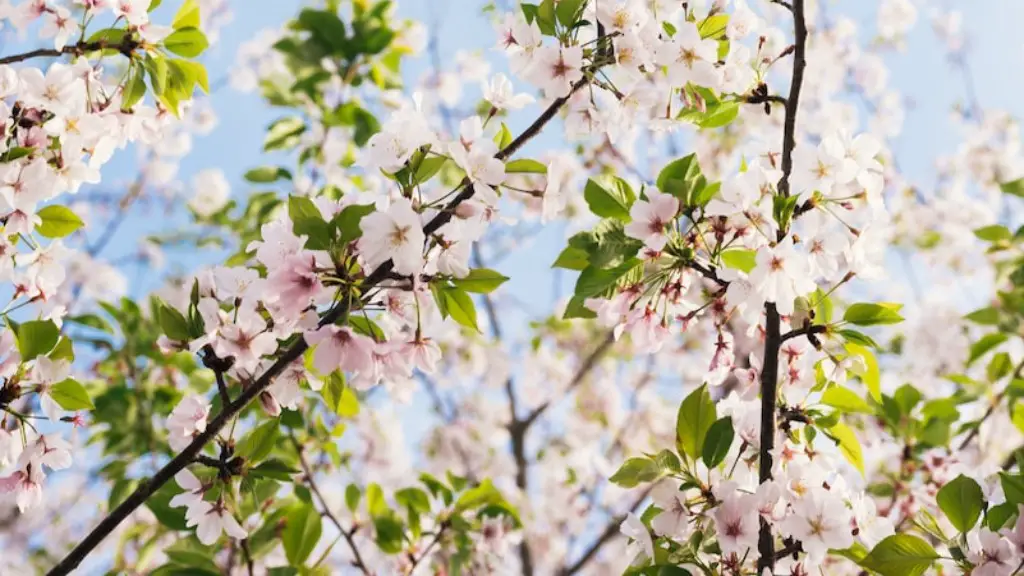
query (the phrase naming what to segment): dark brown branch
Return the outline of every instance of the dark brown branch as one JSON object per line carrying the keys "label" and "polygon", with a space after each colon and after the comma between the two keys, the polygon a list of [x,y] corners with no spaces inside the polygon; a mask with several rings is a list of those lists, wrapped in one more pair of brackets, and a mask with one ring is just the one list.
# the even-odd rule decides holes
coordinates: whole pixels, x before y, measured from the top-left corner
{"label": "dark brown branch", "polygon": [[289,438],[295,449],[309,489],[319,502],[322,508],[323,515],[334,524],[346,541],[353,554],[353,565],[365,575],[369,576],[371,572],[364,562],[353,537],[355,529],[346,529],[330,509],[319,488],[315,481],[313,473],[304,456],[304,450],[293,434],[289,434]]}
{"label": "dark brown branch", "polygon": [[247,571],[248,576],[254,576],[254,564],[251,553],[247,538],[241,540],[240,543],[246,565]]}
{"label": "dark brown branch", "polygon": [[[763,366],[761,376],[761,411],[759,461],[759,482],[764,483],[772,479],[772,453],[775,444],[776,426],[776,413],[779,355],[782,342],[780,331],[780,318],[775,303],[767,303],[765,307],[766,315],[766,330]],[[790,196],[790,178],[793,167],[793,154],[796,144],[796,121],[800,95],[806,62],[805,54],[806,50],[807,30],[804,15],[804,0],[794,0],[789,8],[793,12],[795,40],[793,70],[789,94],[786,100],[782,160],[782,175],[778,184],[778,193],[785,197]],[[760,575],[767,569],[769,573],[774,571],[776,556],[772,526],[767,520],[761,517],[758,546],[759,557],[757,571]],[[780,229],[778,235],[780,240],[786,235],[787,231]]]}
{"label": "dark brown branch", "polygon": [[[627,515],[621,515],[615,517],[607,524],[605,528],[594,542],[590,545],[579,559],[571,565],[564,568],[559,572],[559,576],[570,576],[580,571],[587,565],[606,543],[620,533],[620,525],[625,519]],[[634,503],[629,510],[630,513],[635,512],[646,499],[652,488],[647,488]]]}
{"label": "dark brown branch", "polygon": [[786,197],[790,196],[790,185],[789,181],[793,166],[793,151],[796,145],[795,137],[796,121],[806,62],[806,50],[807,30],[804,15],[804,0],[794,0],[790,8],[794,15],[794,23],[795,37],[793,70],[789,94],[786,100],[782,162],[783,174],[778,185],[779,193]]}
{"label": "dark brown branch", "polygon": [[827,332],[829,326],[823,325],[809,325],[801,328],[792,330],[782,335],[781,340],[782,342],[805,335],[810,336]]}
{"label": "dark brown branch", "polygon": [[[66,575],[76,568],[115,528],[162,486],[171,480],[175,474],[192,462],[206,444],[213,440],[224,427],[252,401],[268,388],[275,378],[283,372],[285,368],[302,356],[309,347],[304,338],[300,338],[286,349],[267,371],[246,388],[236,400],[224,406],[221,411],[189,445],[148,480],[143,483],[84,537],[82,541],[49,572],[49,576]],[[538,134],[549,121],[553,119],[571,96],[588,82],[586,77],[575,84],[569,94],[557,99],[516,139],[496,155],[497,159],[505,160]],[[436,215],[424,226],[424,235],[429,236],[451,220],[456,208],[474,195],[474,188],[464,181],[465,188]],[[377,286],[393,269],[393,262],[389,260],[376,268],[362,283],[361,288],[365,292]],[[325,313],[320,322],[321,326],[332,324],[346,316],[349,310],[349,298],[342,298],[336,305]]]}
{"label": "dark brown branch", "polygon": [[0,58],[0,64],[9,64],[19,62],[38,57],[57,57],[65,55],[71,55],[80,56],[86,53],[107,49],[116,50],[126,56],[130,56],[141,44],[128,34],[120,43],[111,43],[106,41],[86,42],[81,42],[63,47],[61,50],[51,49],[39,49],[15,55]]}

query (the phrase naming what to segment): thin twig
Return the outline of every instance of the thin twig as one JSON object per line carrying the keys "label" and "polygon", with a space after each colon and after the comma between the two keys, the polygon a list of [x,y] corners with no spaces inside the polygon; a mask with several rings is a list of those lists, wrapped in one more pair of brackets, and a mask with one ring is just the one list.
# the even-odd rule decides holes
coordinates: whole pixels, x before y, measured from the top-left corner
{"label": "thin twig", "polygon": [[353,565],[366,575],[371,575],[370,571],[364,562],[353,537],[355,530],[346,529],[330,509],[315,480],[314,475],[304,456],[304,449],[295,437],[293,433],[289,433],[289,438],[295,449],[309,489],[319,502],[322,508],[322,512],[340,532],[348,544],[354,556]]}
{"label": "thin twig", "polygon": [[[570,576],[578,572],[586,566],[603,546],[614,537],[620,533],[620,525],[625,519],[627,515],[621,515],[612,519],[594,542],[590,545],[579,559],[573,564],[562,569],[559,573],[560,576]],[[650,487],[642,492],[640,496],[630,508],[629,513],[635,512],[646,499],[652,488]]]}
{"label": "thin twig", "polygon": [[1024,372],[1024,360],[1022,360],[1015,369],[1006,387],[996,394],[992,401],[989,405],[982,417],[963,440],[959,446],[958,451],[964,451],[978,435],[982,424],[988,420],[994,413],[997,407],[1001,405],[1013,382],[1021,377]]}

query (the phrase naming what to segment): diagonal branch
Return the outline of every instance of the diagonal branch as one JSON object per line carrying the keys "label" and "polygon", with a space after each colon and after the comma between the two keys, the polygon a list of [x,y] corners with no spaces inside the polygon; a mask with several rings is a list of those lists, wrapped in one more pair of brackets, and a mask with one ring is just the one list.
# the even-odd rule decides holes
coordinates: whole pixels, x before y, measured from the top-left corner
{"label": "diagonal branch", "polygon": [[[620,533],[620,525],[625,519],[626,515],[621,515],[612,519],[598,537],[587,549],[579,559],[571,565],[564,568],[559,572],[559,576],[570,576],[580,571],[587,565],[606,543]],[[639,497],[629,509],[629,513],[635,512],[646,499],[653,487],[649,487],[641,493]]]}
{"label": "diagonal branch", "polygon": [[[115,528],[162,486],[171,480],[175,474],[187,466],[226,425],[273,382],[291,363],[299,359],[309,346],[301,336],[258,378],[240,394],[236,400],[224,406],[221,411],[189,445],[149,479],[144,482],[82,539],[80,543],[49,572],[48,576],[66,575],[76,568]],[[507,159],[534,137],[555,117],[571,96],[589,82],[586,76],[572,86],[570,93],[552,102],[526,130],[495,156],[501,160]],[[463,190],[424,226],[424,234],[428,237],[450,221],[459,205],[474,196],[474,187],[465,179],[462,184]],[[382,282],[393,269],[393,262],[388,260],[376,268],[360,285],[364,294]],[[320,326],[332,324],[348,315],[351,298],[340,298],[337,304],[326,312],[319,322]]]}
{"label": "diagonal branch", "polygon": [[310,490],[319,502],[323,510],[323,514],[334,524],[346,541],[353,554],[353,565],[359,569],[363,574],[369,576],[371,572],[364,562],[353,537],[356,528],[346,529],[330,509],[315,480],[313,472],[305,458],[303,446],[295,438],[294,434],[290,433],[289,438],[296,451],[300,464]]}

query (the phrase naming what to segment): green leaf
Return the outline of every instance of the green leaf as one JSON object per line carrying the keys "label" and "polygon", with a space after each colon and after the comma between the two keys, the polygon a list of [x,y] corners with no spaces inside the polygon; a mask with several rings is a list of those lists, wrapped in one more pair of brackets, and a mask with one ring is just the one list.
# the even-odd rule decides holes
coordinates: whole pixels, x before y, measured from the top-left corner
{"label": "green leaf", "polygon": [[205,66],[197,62],[181,59],[168,59],[167,64],[169,70],[173,69],[178,74],[183,77],[185,82],[184,86],[185,90],[184,94],[186,98],[191,98],[195,85],[198,84],[205,93],[209,93],[209,87],[208,74]]}
{"label": "green leaf", "polygon": [[882,399],[880,381],[880,373],[876,357],[867,347],[850,341],[846,343],[846,349],[849,354],[854,355],[861,356],[865,365],[865,370],[858,375],[868,389],[871,396],[876,402],[881,403]]}
{"label": "green leaf", "polygon": [[283,481],[291,481],[293,476],[300,471],[280,460],[275,458],[264,460],[264,461],[249,470],[249,474],[256,477],[273,479]]}
{"label": "green leaf", "polygon": [[348,418],[354,417],[358,412],[359,408],[358,399],[354,392],[346,384],[344,375],[341,372],[337,371],[331,374],[327,379],[327,381],[321,390],[321,393],[327,407],[337,414],[343,417]]}
{"label": "green leaf", "polygon": [[700,387],[685,398],[679,407],[676,426],[676,440],[677,450],[694,461],[702,455],[702,451],[707,433],[717,418],[716,408],[706,384]]}
{"label": "green leaf", "polygon": [[873,408],[863,399],[851,390],[840,386],[832,386],[824,391],[819,402],[826,405],[831,406],[846,413],[865,413],[869,414],[874,413]]}
{"label": "green leaf", "polygon": [[277,441],[279,431],[280,423],[277,419],[273,419],[262,424],[251,431],[247,435],[241,439],[236,450],[238,454],[247,460],[250,464],[259,462],[266,458],[271,452],[275,446]]}
{"label": "green leaf", "polygon": [[1007,341],[1008,337],[1005,333],[991,333],[984,336],[971,345],[967,365],[969,366],[977,360],[989,352]]}
{"label": "green leaf", "polygon": [[570,28],[575,21],[585,0],[560,0],[557,5],[556,10],[557,21],[567,28]]}
{"label": "green leaf", "polygon": [[749,274],[756,266],[756,251],[748,249],[731,249],[721,252],[721,258],[722,262],[725,266],[742,271]]}
{"label": "green leaf", "polygon": [[556,32],[555,25],[556,18],[554,0],[543,0],[538,7],[536,22],[542,34],[550,36],[554,36]]}
{"label": "green leaf", "polygon": [[829,432],[838,443],[841,453],[863,476],[864,472],[864,466],[862,450],[859,442],[856,436],[850,428],[843,423],[839,422],[830,428]]}
{"label": "green leaf", "polygon": [[300,135],[305,131],[306,127],[302,119],[298,117],[286,117],[277,120],[268,128],[268,132],[265,138],[263,147],[264,151],[269,151],[279,149],[293,148],[298,142]]}
{"label": "green leaf", "polygon": [[507,174],[514,173],[524,173],[547,174],[547,166],[538,161],[530,159],[519,159],[517,160],[513,160],[505,164],[505,171]]}
{"label": "green leaf", "polygon": [[286,179],[290,180],[292,176],[290,172],[282,167],[274,166],[263,166],[251,169],[245,173],[244,177],[247,181],[255,183],[270,183],[282,179]]}
{"label": "green leaf", "polygon": [[[489,479],[484,479],[481,484],[463,493],[458,499],[455,504],[455,512],[458,513],[463,511],[476,509],[486,505],[502,502],[504,500],[500,493],[493,485]],[[426,510],[429,511],[429,504]]]}
{"label": "green leaf", "polygon": [[984,503],[983,491],[976,481],[961,474],[956,478],[942,487],[937,494],[937,502],[940,508],[953,525],[962,533],[971,530],[977,522],[981,514]]}
{"label": "green leaf", "polygon": [[698,30],[702,39],[719,39],[724,37],[729,19],[729,15],[724,13],[719,13],[707,17],[698,25]]}
{"label": "green leaf", "polygon": [[878,543],[859,564],[884,576],[922,576],[939,556],[932,546],[920,538],[907,534],[896,534],[888,537]]}
{"label": "green leaf", "polygon": [[660,191],[673,195],[685,203],[697,185],[701,175],[701,169],[694,153],[669,164],[662,169],[658,176],[656,184]]}
{"label": "green leaf", "polygon": [[181,342],[187,342],[192,339],[189,328],[189,323],[182,313],[164,302],[160,301],[156,305],[157,319],[159,324],[163,332],[169,339]]}
{"label": "green leaf", "polygon": [[904,318],[898,313],[902,305],[891,303],[857,303],[848,307],[844,315],[844,321],[861,326],[867,326],[891,324],[902,322]]}
{"label": "green leaf", "polygon": [[150,83],[155,95],[159,96],[163,94],[167,87],[169,69],[166,59],[161,55],[154,56],[147,54],[142,62],[150,78]]}
{"label": "green leaf", "polygon": [[184,28],[198,28],[200,25],[200,8],[196,0],[185,0],[182,4],[172,21],[172,28],[176,30]]}
{"label": "green leaf", "polygon": [[345,494],[345,500],[347,508],[351,511],[354,512],[358,506],[362,494],[360,488],[354,484],[350,484],[346,487]]}
{"label": "green leaf", "polygon": [[48,353],[54,348],[59,338],[59,330],[51,320],[37,320],[22,323],[15,329],[19,351],[23,362],[31,360]]}
{"label": "green leaf", "polygon": [[457,287],[467,292],[475,293],[488,294],[492,292],[509,279],[494,270],[483,268],[471,269],[469,274],[463,278],[452,279],[452,283]]}
{"label": "green leaf", "polygon": [[986,369],[986,375],[989,381],[994,383],[1008,375],[1013,368],[1009,354],[1005,352],[1001,352],[993,356],[993,357]]}
{"label": "green leaf", "polygon": [[307,236],[306,248],[320,250],[328,248],[331,242],[331,228],[323,218],[320,211],[310,198],[302,196],[290,196],[288,202],[288,213],[293,225],[293,231],[296,236]]}
{"label": "green leaf", "polygon": [[727,125],[734,121],[738,115],[740,106],[738,102],[734,101],[725,101],[717,104],[706,112],[695,124],[702,129],[710,129],[719,128]]}
{"label": "green leaf", "polygon": [[172,530],[179,531],[183,531],[187,530],[185,514],[186,509],[182,507],[171,508],[169,504],[171,499],[183,491],[175,483],[171,482],[162,487],[145,500],[145,504],[150,510],[161,524]]}
{"label": "green leaf", "polygon": [[571,246],[567,246],[559,255],[551,267],[554,268],[562,268],[571,270],[582,271],[589,265],[589,261],[587,252],[581,249]]}
{"label": "green leaf", "polygon": [[306,504],[296,506],[290,510],[286,518],[286,524],[281,536],[282,541],[288,561],[292,566],[303,565],[319,541],[322,532],[321,515],[312,505]]}
{"label": "green leaf", "polygon": [[513,136],[505,123],[501,123],[501,128],[495,136],[494,141],[500,150],[506,148],[513,140]]}
{"label": "green leaf", "polygon": [[622,278],[632,271],[637,270],[642,270],[643,263],[635,258],[630,258],[618,266],[610,269],[599,269],[591,265],[582,271],[575,286],[575,295],[584,298],[596,296],[616,286]]}
{"label": "green leaf", "polygon": [[594,179],[589,179],[584,190],[584,197],[592,213],[603,218],[614,218],[628,223],[631,219],[629,211],[636,198],[630,186],[620,179],[609,182],[610,186],[606,187]]}
{"label": "green leaf", "polygon": [[990,242],[1007,241],[1012,238],[1012,234],[1007,227],[1000,225],[991,225],[973,230],[976,237],[982,240]]}
{"label": "green leaf", "polygon": [[73,379],[68,378],[56,384],[51,387],[49,393],[53,400],[64,409],[69,411],[86,410],[91,410],[95,408],[85,388],[80,383]]}
{"label": "green leaf", "polygon": [[59,340],[57,344],[48,355],[49,358],[53,360],[67,360],[73,362],[75,358],[73,346],[71,339],[66,336],[62,336]]}
{"label": "green leaf", "polygon": [[417,185],[428,181],[441,170],[444,164],[448,161],[448,157],[438,156],[429,156],[422,159],[412,179],[412,184]]}
{"label": "green leaf", "polygon": [[188,58],[194,58],[202,54],[209,45],[208,41],[204,33],[197,28],[191,27],[187,27],[178,29],[166,37],[163,43],[165,48],[171,52],[180,56]]}
{"label": "green leaf", "polygon": [[1014,475],[1004,472],[1000,472],[1001,485],[1007,502],[1015,505],[1024,504],[1024,478],[1020,475]]}
{"label": "green leaf", "polygon": [[1014,195],[1020,197],[1024,197],[1024,177],[1016,180],[1000,184],[1000,189],[1005,193]]}
{"label": "green leaf", "polygon": [[129,70],[127,78],[122,90],[121,109],[126,111],[129,110],[143,98],[146,92],[145,75],[143,69],[133,65]]}
{"label": "green leaf", "polygon": [[460,287],[433,283],[431,289],[443,318],[450,317],[459,324],[478,331],[476,310],[471,297]]}
{"label": "green leaf", "polygon": [[404,529],[401,521],[390,512],[388,514],[373,517],[374,530],[376,537],[376,544],[381,551],[387,554],[397,554],[401,552],[403,548]]}
{"label": "green leaf", "polygon": [[339,231],[339,242],[344,245],[362,237],[361,221],[364,217],[375,211],[375,204],[369,204],[361,205],[359,204],[353,204],[345,207],[330,223]]}
{"label": "green leaf", "polygon": [[722,462],[728,454],[734,439],[734,430],[731,417],[723,417],[715,422],[708,430],[703,444],[702,453],[702,458],[705,464],[709,469],[713,468]]}
{"label": "green leaf", "polygon": [[650,482],[660,477],[661,473],[661,467],[654,461],[648,458],[628,458],[623,465],[611,476],[610,481],[621,487],[628,488],[634,487],[641,483]]}
{"label": "green leaf", "polygon": [[845,341],[868,348],[878,349],[879,347],[877,343],[870,337],[860,332],[850,329],[842,329],[837,332]]}
{"label": "green leaf", "polygon": [[999,311],[993,307],[986,307],[973,311],[965,316],[966,319],[978,324],[987,325],[996,325],[999,323],[1000,319]]}
{"label": "green leaf", "polygon": [[334,11],[309,9],[305,9],[300,12],[297,22],[302,28],[311,32],[313,36],[325,49],[337,54],[344,54],[349,45],[345,24]]}
{"label": "green leaf", "polygon": [[37,213],[41,221],[36,227],[36,231],[41,235],[48,238],[60,238],[65,237],[82,227],[84,224],[82,220],[67,207],[59,205],[51,205],[41,208]]}

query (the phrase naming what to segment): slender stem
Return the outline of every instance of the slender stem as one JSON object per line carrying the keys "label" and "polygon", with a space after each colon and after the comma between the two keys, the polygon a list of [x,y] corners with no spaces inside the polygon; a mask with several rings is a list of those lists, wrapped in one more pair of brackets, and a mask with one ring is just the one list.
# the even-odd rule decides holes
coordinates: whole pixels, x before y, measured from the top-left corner
{"label": "slender stem", "polygon": [[353,537],[355,529],[347,530],[330,509],[315,480],[313,472],[305,459],[303,446],[298,442],[293,433],[289,433],[289,438],[296,451],[307,485],[322,507],[322,512],[340,532],[345,539],[353,554],[353,565],[359,569],[364,574],[368,576],[372,573],[364,562]]}
{"label": "slender stem", "polygon": [[[559,576],[570,576],[582,570],[593,558],[607,542],[620,533],[620,525],[625,519],[626,515],[621,515],[613,518],[597,538],[586,550],[580,558],[573,564],[564,568],[559,572]],[[629,512],[635,512],[646,499],[652,488],[647,488],[639,497],[630,508]]]}
{"label": "slender stem", "polygon": [[1006,387],[996,394],[986,411],[982,417],[963,440],[959,446],[958,451],[964,451],[978,435],[982,424],[990,418],[1006,396],[1013,381],[1019,379],[1024,371],[1024,360],[1022,360],[1015,369]]}
{"label": "slender stem", "polygon": [[425,559],[426,559],[429,553],[440,541],[450,525],[446,519],[440,525],[437,531],[432,539],[422,551],[419,556],[413,557],[409,568],[407,574],[412,575],[415,571],[416,567]]}
{"label": "slender stem", "polygon": [[[301,357],[309,347],[304,338],[299,338],[266,371],[241,393],[236,400],[224,406],[221,411],[186,448],[140,486],[93,528],[47,575],[52,576],[69,574],[124,520],[162,486],[171,480],[175,474],[187,466],[222,429],[281,374],[287,366]],[[589,81],[585,78],[573,85],[569,94],[557,99],[518,137],[495,156],[501,160],[507,159],[541,131],[557,114],[571,96]],[[464,180],[464,189],[423,227],[424,235],[429,236],[451,220],[456,208],[474,195],[474,187]],[[389,260],[376,268],[359,286],[365,294],[375,287],[392,271],[394,264]],[[320,320],[319,326],[331,324],[347,316],[352,298],[341,298]]]}
{"label": "slender stem", "polygon": [[[772,471],[776,429],[776,412],[779,354],[782,342],[780,331],[780,317],[775,303],[767,303],[765,307],[766,317],[766,331],[761,382],[761,411],[759,461],[759,482],[764,483],[772,479]],[[795,39],[793,69],[789,94],[786,99],[782,161],[782,175],[778,184],[778,193],[785,197],[790,197],[790,178],[793,167],[793,151],[796,145],[796,120],[806,61],[805,57],[807,32],[804,16],[804,0],[793,0],[791,5],[787,6],[793,14]],[[758,546],[758,574],[774,571],[776,555],[771,523],[761,517]],[[779,229],[779,241],[786,235],[787,231]]]}
{"label": "slender stem", "polygon": [[248,576],[254,576],[254,564],[248,542],[248,538],[240,540],[240,543],[247,569]]}
{"label": "slender stem", "polygon": [[[600,360],[611,347],[615,341],[614,332],[609,332],[599,345],[591,353],[582,363],[570,382],[566,392],[571,391],[581,384],[585,378],[590,373]],[[533,410],[523,422],[524,425],[528,427],[542,414],[550,407],[551,401],[546,401]]]}

